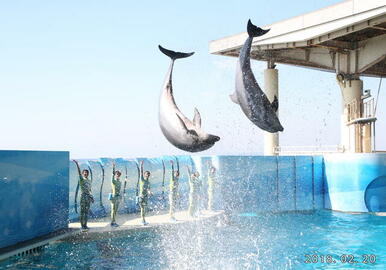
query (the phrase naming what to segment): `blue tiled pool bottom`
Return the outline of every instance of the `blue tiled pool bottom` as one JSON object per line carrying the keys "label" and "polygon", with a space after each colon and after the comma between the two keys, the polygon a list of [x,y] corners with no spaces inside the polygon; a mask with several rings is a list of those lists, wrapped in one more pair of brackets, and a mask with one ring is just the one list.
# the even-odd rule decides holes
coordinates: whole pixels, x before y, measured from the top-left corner
{"label": "blue tiled pool bottom", "polygon": [[220,223],[211,225],[196,223],[131,232],[126,237],[99,240],[88,242],[60,243],[49,246],[39,255],[0,262],[0,269],[244,269],[386,269],[386,218],[365,214],[353,215],[323,210],[309,213],[287,213],[270,215],[266,214],[242,213],[232,216],[228,225]]}

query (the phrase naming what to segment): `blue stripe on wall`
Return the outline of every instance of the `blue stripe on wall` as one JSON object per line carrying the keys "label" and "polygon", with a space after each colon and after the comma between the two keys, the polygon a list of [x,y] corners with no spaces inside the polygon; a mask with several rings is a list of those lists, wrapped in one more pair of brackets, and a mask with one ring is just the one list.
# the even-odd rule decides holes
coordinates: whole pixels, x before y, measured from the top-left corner
{"label": "blue stripe on wall", "polygon": [[314,156],[313,159],[313,170],[314,188],[313,192],[314,196],[314,208],[316,209],[320,209],[324,207],[324,164],[323,157],[321,156]]}
{"label": "blue stripe on wall", "polygon": [[308,156],[295,156],[296,164],[296,210],[313,210],[313,162],[312,157]]}
{"label": "blue stripe on wall", "polygon": [[278,176],[279,182],[278,189],[279,187],[278,198],[278,211],[287,211],[295,209],[295,182],[294,157],[286,156],[278,156]]}
{"label": "blue stripe on wall", "polygon": [[251,210],[260,212],[267,211],[273,211],[277,209],[277,166],[276,157],[270,156],[265,157],[255,157],[251,158],[254,164],[252,168],[250,168],[251,174],[249,181],[249,185],[250,189],[249,194],[249,198],[247,198],[246,203],[249,201],[250,202]]}

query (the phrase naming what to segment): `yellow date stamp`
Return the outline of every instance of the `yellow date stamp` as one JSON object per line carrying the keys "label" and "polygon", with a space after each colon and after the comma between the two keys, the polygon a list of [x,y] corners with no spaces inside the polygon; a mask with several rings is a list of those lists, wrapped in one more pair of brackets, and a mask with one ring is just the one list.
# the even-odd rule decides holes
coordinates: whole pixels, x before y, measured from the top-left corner
{"label": "yellow date stamp", "polygon": [[364,254],[358,255],[348,254],[336,255],[328,254],[324,255],[318,254],[305,254],[304,256],[304,260],[303,262],[307,264],[314,264],[319,263],[326,264],[335,264],[339,263],[346,264],[375,264],[377,261],[377,256],[373,254]]}

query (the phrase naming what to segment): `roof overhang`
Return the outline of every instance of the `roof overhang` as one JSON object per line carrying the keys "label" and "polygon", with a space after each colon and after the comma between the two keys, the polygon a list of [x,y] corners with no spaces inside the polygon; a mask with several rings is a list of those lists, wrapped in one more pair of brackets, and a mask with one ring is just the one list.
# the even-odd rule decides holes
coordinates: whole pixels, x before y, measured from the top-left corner
{"label": "roof overhang", "polygon": [[[320,10],[262,27],[271,30],[265,35],[254,39],[251,52],[251,59],[302,66],[351,75],[386,76],[386,5],[384,0],[349,0]],[[209,51],[213,54],[237,57],[241,48],[247,37],[247,32],[235,35],[210,42]]]}

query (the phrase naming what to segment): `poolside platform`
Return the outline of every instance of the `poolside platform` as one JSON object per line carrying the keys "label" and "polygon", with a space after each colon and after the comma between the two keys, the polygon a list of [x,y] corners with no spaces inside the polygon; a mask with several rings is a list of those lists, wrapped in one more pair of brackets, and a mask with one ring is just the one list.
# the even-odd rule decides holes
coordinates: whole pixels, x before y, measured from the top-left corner
{"label": "poolside platform", "polygon": [[89,231],[81,231],[81,226],[79,222],[70,223],[69,228],[76,231],[60,241],[86,241],[94,239],[119,236],[133,230],[152,229],[162,226],[172,226],[192,222],[205,222],[216,221],[223,215],[224,211],[209,211],[203,210],[198,217],[193,218],[189,216],[187,211],[180,211],[175,213],[176,221],[171,220],[167,211],[158,213],[152,212],[146,217],[147,225],[142,225],[139,213],[129,214],[122,214],[117,216],[117,222],[120,227],[110,227],[110,217],[106,217],[94,220],[90,220],[88,223]]}
{"label": "poolside platform", "polygon": [[34,253],[39,252],[41,248],[54,242],[61,241],[79,242],[105,238],[118,237],[137,230],[150,229],[155,229],[161,226],[175,226],[179,224],[184,224],[190,222],[216,222],[222,215],[225,211],[207,211],[205,210],[201,212],[200,217],[190,218],[187,211],[180,211],[175,213],[176,221],[170,220],[168,212],[150,212],[146,218],[147,225],[142,225],[139,213],[127,214],[121,214],[117,216],[117,223],[121,226],[117,227],[110,227],[110,217],[106,217],[98,219],[91,219],[88,223],[89,230],[85,232],[80,231],[81,226],[79,222],[70,223],[68,229],[58,231],[4,248],[0,248],[0,261],[13,256],[22,256]]}

